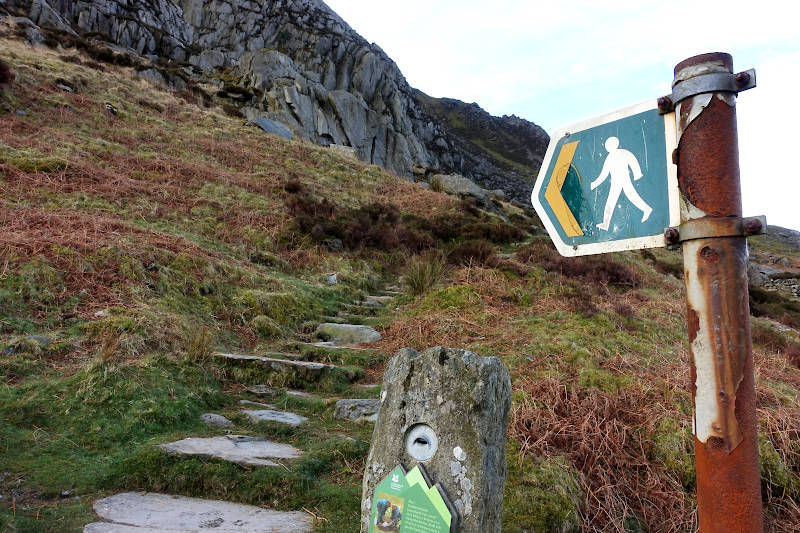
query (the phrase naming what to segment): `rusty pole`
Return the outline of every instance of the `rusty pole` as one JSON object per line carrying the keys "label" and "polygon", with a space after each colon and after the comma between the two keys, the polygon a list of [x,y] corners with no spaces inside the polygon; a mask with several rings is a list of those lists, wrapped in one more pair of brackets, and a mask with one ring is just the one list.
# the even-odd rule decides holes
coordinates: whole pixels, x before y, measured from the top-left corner
{"label": "rusty pole", "polygon": [[733,76],[732,56],[722,53],[709,53],[686,59],[674,68],[673,94],[689,94],[675,103],[679,141],[676,159],[681,197],[681,227],[705,227],[700,237],[683,241],[684,270],[687,298],[692,383],[699,525],[701,533],[758,533],[763,531],[763,523],[757,439],[757,422],[748,294],[747,262],[748,254],[745,233],[758,233],[744,222],[744,234],[731,236],[731,222],[742,218],[736,114],[736,92],[719,83],[720,79],[734,79],[741,85],[748,73]]}

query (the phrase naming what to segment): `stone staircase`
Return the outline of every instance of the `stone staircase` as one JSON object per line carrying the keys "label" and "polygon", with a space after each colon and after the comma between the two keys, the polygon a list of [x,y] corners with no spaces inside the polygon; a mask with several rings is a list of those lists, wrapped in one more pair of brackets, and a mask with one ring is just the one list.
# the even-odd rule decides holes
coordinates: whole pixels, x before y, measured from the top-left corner
{"label": "stone staircase", "polygon": [[[96,502],[94,508],[101,521],[86,525],[83,533],[195,533],[206,530],[232,533],[257,531],[302,533],[312,531],[316,517],[306,512],[280,512],[242,504],[165,494],[130,492],[105,498]],[[217,352],[213,357],[224,366],[257,368],[259,375],[285,377],[314,391],[281,389],[266,385],[252,385],[241,389],[242,393],[302,407],[303,402],[336,402],[334,418],[355,424],[372,423],[376,420],[379,399],[343,399],[327,398],[318,394],[319,383],[329,375],[339,373],[348,375],[345,368],[331,364],[308,360],[309,354],[272,351],[254,355]],[[290,467],[292,461],[302,457],[303,451],[289,444],[276,442],[264,437],[234,433],[245,431],[227,417],[217,413],[204,413],[201,418],[209,426],[227,434],[208,437],[189,437],[156,446],[166,453],[240,464],[251,468]],[[376,317],[399,293],[395,287],[344,306],[338,317],[323,317],[310,341],[297,340],[294,345],[310,348],[314,354],[368,349],[361,345],[377,342],[382,337],[373,327],[354,323]],[[273,403],[240,399],[237,411],[227,416],[242,421],[241,414],[251,424],[267,423],[284,425],[294,428],[318,425],[318,420],[276,407]],[[363,391],[376,389],[380,384],[362,384],[357,387]],[[340,439],[355,440],[347,434],[337,434]]]}

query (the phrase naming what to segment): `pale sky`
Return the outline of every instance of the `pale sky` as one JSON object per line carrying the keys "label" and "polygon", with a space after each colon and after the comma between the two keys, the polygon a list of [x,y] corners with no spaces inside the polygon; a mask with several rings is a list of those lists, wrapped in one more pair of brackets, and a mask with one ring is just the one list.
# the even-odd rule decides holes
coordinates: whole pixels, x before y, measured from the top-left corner
{"label": "pale sky", "polygon": [[434,97],[449,97],[477,103],[493,115],[514,114],[541,125],[549,133],[562,126],[669,93],[673,66],[687,57],[716,50],[732,53],[736,71],[756,67],[758,87],[740,95],[738,105],[744,215],[767,215],[769,223],[800,230],[800,170],[783,163],[794,152],[800,113],[797,94],[800,89],[800,3],[793,0],[777,0],[710,2],[703,0],[674,0],[669,2],[646,0],[545,2],[533,0],[404,0],[400,1],[360,0],[325,0],[327,4],[365,38],[377,44],[397,63],[411,85]]}

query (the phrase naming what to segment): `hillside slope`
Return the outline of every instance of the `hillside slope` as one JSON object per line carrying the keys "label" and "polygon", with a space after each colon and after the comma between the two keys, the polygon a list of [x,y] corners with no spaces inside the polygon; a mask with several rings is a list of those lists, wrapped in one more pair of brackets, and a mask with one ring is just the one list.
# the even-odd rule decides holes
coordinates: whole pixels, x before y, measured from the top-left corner
{"label": "hillside slope", "polygon": [[[505,152],[492,145],[477,143],[449,121],[441,119],[419,100],[394,62],[375,44],[368,43],[320,0],[247,0],[204,2],[189,0],[137,2],[126,0],[63,1],[3,0],[0,9],[28,18],[53,32],[41,37],[28,30],[27,39],[46,43],[67,42],[82,38],[114,44],[116,53],[128,50],[142,75],[179,89],[197,85],[210,98],[220,98],[249,118],[266,118],[288,126],[295,135],[320,145],[338,144],[352,146],[360,158],[410,179],[415,168],[447,173],[458,172],[492,189],[503,188],[509,196],[525,203],[533,186],[529,178],[537,172],[549,138],[537,125],[518,119],[511,129],[505,120],[498,120],[505,144],[510,143],[514,152],[532,152],[535,157],[515,158],[515,169],[508,166]],[[526,130],[529,134],[519,138],[512,130]]]}
{"label": "hillside slope", "polygon": [[[317,531],[350,533],[358,529],[361,479],[373,425],[334,417],[337,398],[377,398],[383,367],[397,348],[451,346],[501,358],[511,371],[514,394],[508,444],[509,477],[505,494],[503,531],[693,531],[695,498],[685,312],[679,254],[666,250],[566,260],[557,255],[547,239],[528,233],[534,225],[524,212],[502,202],[510,225],[473,203],[435,192],[313,144],[266,134],[186,91],[169,92],[138,76],[134,68],[105,63],[79,49],[34,49],[14,37],[16,26],[0,26],[0,59],[9,65],[14,81],[0,87],[0,486],[0,530],[32,532],[78,532],[97,518],[91,505],[100,498],[126,491],[149,491],[216,499],[306,513]],[[763,481],[768,531],[795,532],[800,524],[800,300],[768,281],[752,299]],[[272,467],[166,454],[158,445],[189,437],[224,437],[227,432],[294,445],[303,455]],[[334,319],[370,325],[383,335],[379,342],[336,348],[312,345],[318,323]],[[758,264],[791,276],[800,269],[798,247],[766,235],[750,242]],[[282,364],[325,363],[330,371],[322,377],[233,364],[211,355],[217,351],[284,357]],[[308,418],[298,426],[248,418],[241,400],[263,402]],[[206,426],[199,415],[210,412],[228,417],[231,428]],[[387,295],[388,305],[365,305],[369,293]]]}

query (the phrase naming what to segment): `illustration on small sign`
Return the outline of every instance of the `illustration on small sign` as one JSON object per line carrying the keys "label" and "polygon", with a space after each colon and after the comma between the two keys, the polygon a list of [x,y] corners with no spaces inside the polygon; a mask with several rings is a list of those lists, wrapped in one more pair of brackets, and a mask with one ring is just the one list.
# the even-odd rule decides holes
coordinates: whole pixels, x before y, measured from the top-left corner
{"label": "illustration on small sign", "polygon": [[439,485],[430,486],[427,474],[421,466],[416,467],[406,474],[402,466],[398,466],[375,488],[372,511],[370,517],[370,533],[384,532],[403,533],[449,533],[456,522],[453,518],[452,505],[448,505],[445,494]]}
{"label": "illustration on small sign", "polygon": [[604,209],[603,221],[595,226],[604,231],[608,231],[612,216],[617,206],[617,202],[623,191],[634,206],[643,212],[642,223],[648,219],[653,210],[642,198],[636,190],[631,182],[629,170],[633,172],[633,180],[638,181],[643,175],[638,160],[630,151],[619,148],[619,141],[617,137],[611,136],[605,142],[605,147],[608,152],[599,177],[590,184],[590,189],[594,190],[610,176],[611,186]]}

